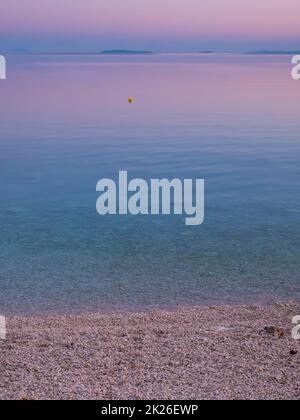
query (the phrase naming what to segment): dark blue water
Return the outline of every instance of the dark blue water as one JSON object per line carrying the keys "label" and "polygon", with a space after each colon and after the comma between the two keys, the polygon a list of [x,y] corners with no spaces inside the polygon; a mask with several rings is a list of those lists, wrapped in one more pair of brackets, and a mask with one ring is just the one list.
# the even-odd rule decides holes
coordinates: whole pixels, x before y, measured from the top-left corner
{"label": "dark blue water", "polygon": [[[8,79],[0,83],[1,112],[0,119],[0,313],[31,313],[132,310],[190,305],[271,301],[300,298],[300,122],[299,113],[300,83],[290,79],[290,57],[172,55],[147,57],[53,57],[9,58]],[[195,227],[185,227],[184,216],[99,216],[96,212],[96,182],[103,177],[117,178],[118,170],[128,170],[130,177],[204,178],[206,182],[205,224]],[[132,107],[126,100],[131,94],[136,99]]]}

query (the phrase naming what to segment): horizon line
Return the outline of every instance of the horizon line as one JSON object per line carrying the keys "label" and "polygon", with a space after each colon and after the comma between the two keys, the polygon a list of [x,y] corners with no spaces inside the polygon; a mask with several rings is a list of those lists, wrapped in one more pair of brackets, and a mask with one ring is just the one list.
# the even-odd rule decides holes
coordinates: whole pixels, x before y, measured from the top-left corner
{"label": "horizon line", "polygon": [[[187,50],[183,51],[171,50],[153,51],[147,50],[138,50],[116,49],[112,49],[100,51],[30,51],[19,49],[21,50],[16,49],[8,51],[2,50],[6,55],[148,55],[171,54],[205,54],[209,55],[216,54],[245,54],[252,55],[256,54],[267,55],[289,55],[300,54],[300,50],[280,50],[266,49],[250,51],[225,51],[203,50]],[[1,48],[0,51],[1,54]]]}

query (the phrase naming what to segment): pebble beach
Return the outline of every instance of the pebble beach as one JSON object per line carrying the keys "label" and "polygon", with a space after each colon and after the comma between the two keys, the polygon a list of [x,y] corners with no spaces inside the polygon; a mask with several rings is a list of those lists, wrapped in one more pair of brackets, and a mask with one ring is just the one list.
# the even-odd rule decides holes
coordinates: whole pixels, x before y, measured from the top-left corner
{"label": "pebble beach", "polygon": [[142,313],[86,314],[77,316],[7,317],[7,339],[0,342],[0,399],[34,400],[47,399],[101,399],[108,400],[123,399],[201,399],[300,400],[300,342],[291,338],[292,318],[300,312],[299,304],[291,302],[264,306],[259,305],[185,308],[168,312],[159,310]]}

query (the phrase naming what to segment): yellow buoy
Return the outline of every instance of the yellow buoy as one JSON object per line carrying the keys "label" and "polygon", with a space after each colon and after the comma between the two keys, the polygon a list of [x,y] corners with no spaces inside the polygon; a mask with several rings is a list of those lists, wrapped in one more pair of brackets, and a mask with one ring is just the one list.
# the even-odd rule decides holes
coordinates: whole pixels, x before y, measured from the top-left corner
{"label": "yellow buoy", "polygon": [[133,97],[129,97],[128,101],[131,105],[132,104],[134,100]]}

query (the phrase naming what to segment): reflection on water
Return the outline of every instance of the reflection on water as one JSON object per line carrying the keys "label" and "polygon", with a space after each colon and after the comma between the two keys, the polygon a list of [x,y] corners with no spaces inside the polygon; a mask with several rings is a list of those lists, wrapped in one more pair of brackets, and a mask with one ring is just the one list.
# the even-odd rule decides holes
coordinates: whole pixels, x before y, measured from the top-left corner
{"label": "reflection on water", "polygon": [[[74,312],[86,310],[139,309],[158,307],[299,298],[300,202],[299,84],[291,79],[289,56],[171,55],[116,57],[87,56],[81,57],[8,57],[8,79],[0,85],[1,98],[0,177],[0,312]],[[116,178],[119,170],[128,170],[130,177],[206,178],[206,222],[200,227],[186,227],[179,216],[117,216],[100,218],[95,211],[96,183],[101,177]],[[132,106],[127,103],[130,95],[138,99]]]}

